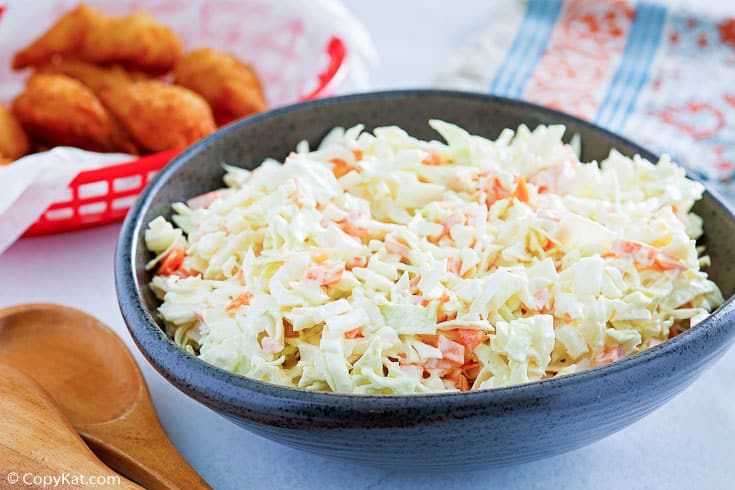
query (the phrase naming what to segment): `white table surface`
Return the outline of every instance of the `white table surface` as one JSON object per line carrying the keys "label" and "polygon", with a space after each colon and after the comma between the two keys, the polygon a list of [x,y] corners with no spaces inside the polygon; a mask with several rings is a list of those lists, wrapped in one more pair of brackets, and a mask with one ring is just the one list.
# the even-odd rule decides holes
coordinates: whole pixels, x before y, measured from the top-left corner
{"label": "white table surface", "polygon": [[[587,447],[546,460],[508,468],[467,473],[407,474],[351,465],[283,447],[245,431],[177,391],[148,365],[134,346],[118,310],[113,280],[113,258],[120,225],[112,225],[61,235],[22,239],[0,256],[0,307],[27,302],[53,302],[74,306],[95,315],[113,328],[131,348],[146,378],[163,426],[176,446],[197,471],[216,489],[303,488],[325,489],[500,488],[507,489],[562,488],[566,490],[598,488],[691,488],[722,489],[735,487],[735,351],[730,351],[693,385],[661,409],[619,433]],[[445,60],[460,48],[468,35],[480,28],[492,9],[489,3],[469,0],[437,1],[354,1],[346,2],[371,30],[382,61],[373,73],[376,89],[429,86]]]}

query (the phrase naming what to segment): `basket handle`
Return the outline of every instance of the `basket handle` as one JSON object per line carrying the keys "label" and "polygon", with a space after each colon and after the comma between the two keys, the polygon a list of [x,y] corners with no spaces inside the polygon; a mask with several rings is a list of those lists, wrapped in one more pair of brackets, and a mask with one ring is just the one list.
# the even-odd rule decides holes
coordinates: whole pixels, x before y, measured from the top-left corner
{"label": "basket handle", "polygon": [[342,40],[336,36],[332,36],[328,42],[326,49],[329,61],[327,67],[318,76],[318,85],[314,90],[307,94],[300,97],[300,101],[311,100],[323,96],[329,85],[336,77],[343,67],[347,52],[346,46]]}

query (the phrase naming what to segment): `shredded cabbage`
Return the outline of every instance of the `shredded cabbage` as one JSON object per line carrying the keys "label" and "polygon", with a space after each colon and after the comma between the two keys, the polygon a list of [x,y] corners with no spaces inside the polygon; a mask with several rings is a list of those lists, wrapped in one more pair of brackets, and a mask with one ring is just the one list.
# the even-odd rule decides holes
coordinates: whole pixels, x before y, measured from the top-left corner
{"label": "shredded cabbage", "polygon": [[429,121],[447,143],[417,140],[398,127],[333,129],[315,152],[304,142],[281,163],[269,159],[254,171],[227,166],[226,188],[173,205],[173,224],[158,216],[145,231],[146,247],[157,256],[149,265],[157,270],[150,286],[162,301],[159,312],[176,342],[205,361],[251,378],[309,390],[374,394],[410,394],[500,387],[563,375],[605,364],[656,345],[698,323],[724,301],[718,288],[699,267],[708,262],[694,242],[702,233],[702,221],[689,211],[702,194],[703,186],[686,178],[683,170],[664,157],[655,165],[637,156],[631,159],[613,150],[603,162],[581,163],[572,147],[562,142],[563,126],[520,127],[516,132],[505,130],[496,141],[476,136],[448,122]]}

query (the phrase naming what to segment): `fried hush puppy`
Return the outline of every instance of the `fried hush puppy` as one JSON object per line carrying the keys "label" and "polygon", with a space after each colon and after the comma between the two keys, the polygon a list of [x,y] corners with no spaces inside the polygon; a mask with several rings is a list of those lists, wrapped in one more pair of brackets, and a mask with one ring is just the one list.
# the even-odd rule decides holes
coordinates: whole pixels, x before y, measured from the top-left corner
{"label": "fried hush puppy", "polygon": [[268,109],[261,85],[252,67],[230,54],[208,48],[201,48],[184,55],[177,63],[174,70],[174,82],[199,94],[211,105],[217,124],[223,124]]}
{"label": "fried hush puppy", "polygon": [[185,88],[167,84],[159,81],[151,80],[129,84],[115,86],[103,90],[99,95],[102,102],[112,115],[117,119],[139,147],[146,151],[155,152],[184,147],[214,132],[216,128],[210,107],[199,95]]}
{"label": "fried hush puppy", "polygon": [[83,60],[71,58],[66,58],[55,56],[50,62],[36,67],[35,73],[59,74],[68,76],[79,81],[96,93],[98,93],[106,88],[118,85],[144,80],[148,78],[144,73],[135,71],[129,71],[119,65],[105,66],[100,66]]}
{"label": "fried hush puppy", "polygon": [[55,55],[71,55],[91,62],[107,64],[118,64],[154,75],[158,75],[171,71],[182,52],[181,42],[171,29],[157,23],[149,14],[141,12],[120,18],[107,16],[83,4],[82,4],[63,16],[44,34],[14,56],[12,65],[15,70],[46,63]]}
{"label": "fried hush puppy", "polygon": [[15,54],[12,63],[12,69],[20,69],[48,62],[55,54],[71,54],[78,51],[91,24],[102,21],[102,15],[84,5],[81,5],[62,16],[51,28],[25,48]]}
{"label": "fried hush puppy", "polygon": [[31,149],[31,145],[28,137],[15,116],[4,106],[0,105],[0,160],[8,160],[4,163],[9,163],[29,153]]}
{"label": "fried hush puppy", "polygon": [[85,37],[81,52],[84,58],[94,62],[109,64],[121,64],[131,69],[135,69],[154,75],[159,75],[169,72],[175,65],[182,52],[181,42],[171,29],[157,23],[151,15],[140,11],[124,18],[107,18],[105,22],[93,24]]}
{"label": "fried hush puppy", "polygon": [[30,78],[24,91],[13,102],[12,110],[25,130],[38,140],[51,145],[72,146],[94,151],[109,152],[119,151],[136,154],[138,150],[118,124],[105,109],[93,92],[80,82],[64,75],[52,74],[37,74]]}

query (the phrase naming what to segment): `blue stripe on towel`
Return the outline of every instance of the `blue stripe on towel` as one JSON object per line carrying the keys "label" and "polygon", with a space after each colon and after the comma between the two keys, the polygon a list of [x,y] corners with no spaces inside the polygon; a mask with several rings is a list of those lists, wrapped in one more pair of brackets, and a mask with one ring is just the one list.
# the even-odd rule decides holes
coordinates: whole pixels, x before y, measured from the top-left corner
{"label": "blue stripe on towel", "polygon": [[637,4],[634,22],[629,33],[622,59],[615,73],[595,119],[597,123],[613,131],[620,131],[633,108],[640,92],[645,83],[648,79],[652,63],[661,40],[663,29],[667,15],[667,10],[664,6],[642,3]]}
{"label": "blue stripe on towel", "polygon": [[496,71],[495,76],[490,86],[490,94],[519,98],[522,94],[526,84],[543,53],[549,41],[561,9],[562,0],[530,0],[523,20],[518,30],[515,38],[503,61]]}

